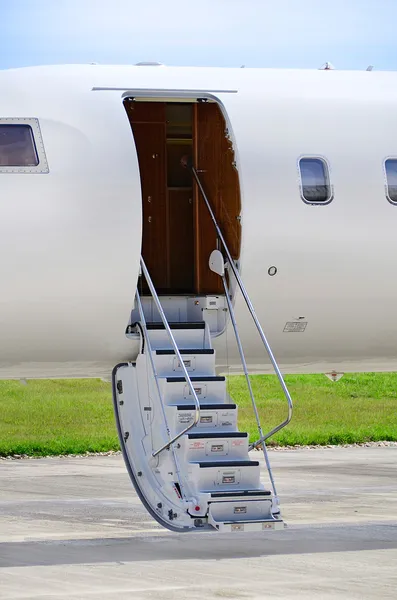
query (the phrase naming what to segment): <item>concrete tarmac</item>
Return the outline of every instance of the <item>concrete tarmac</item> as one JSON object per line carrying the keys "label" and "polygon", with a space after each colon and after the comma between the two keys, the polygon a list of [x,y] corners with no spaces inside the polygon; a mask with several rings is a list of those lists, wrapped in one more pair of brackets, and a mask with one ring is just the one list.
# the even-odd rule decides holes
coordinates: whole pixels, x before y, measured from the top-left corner
{"label": "concrete tarmac", "polygon": [[131,486],[121,456],[0,461],[0,599],[93,600],[206,599],[210,600],[279,598],[291,600],[328,599],[397,599],[397,447],[355,447],[274,451],[270,453],[284,518],[289,526],[283,531],[272,531],[255,534],[236,533],[232,534],[206,533],[174,534],[159,527],[144,510]]}

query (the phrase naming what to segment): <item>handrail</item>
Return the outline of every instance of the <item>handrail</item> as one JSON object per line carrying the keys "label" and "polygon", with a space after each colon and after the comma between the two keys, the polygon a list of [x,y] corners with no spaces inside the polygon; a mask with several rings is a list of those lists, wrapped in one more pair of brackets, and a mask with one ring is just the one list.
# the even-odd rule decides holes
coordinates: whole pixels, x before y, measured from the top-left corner
{"label": "handrail", "polygon": [[[162,410],[164,422],[165,424],[168,437],[172,436],[171,435],[163,402],[156,369],[152,353],[152,348],[149,335],[148,334],[147,325],[141,300],[137,288],[136,294],[136,298],[140,319],[140,323],[137,323],[141,331],[141,352],[143,355],[145,342],[148,352],[151,366],[156,384],[157,392],[160,402]],[[180,472],[179,462],[173,447],[172,452],[175,464],[176,473],[182,496],[186,497],[183,483]]]}
{"label": "handrail", "polygon": [[151,453],[154,458],[163,451],[168,448],[200,421],[200,404],[193,385],[182,358],[174,337],[170,328],[153,283],[151,279],[144,261],[141,255],[140,262],[141,268],[159,313],[162,321],[167,332],[176,355],[182,368],[183,374],[188,385],[194,401],[195,407],[195,415],[191,424],[156,451]]}
{"label": "handrail", "polygon": [[[262,439],[263,435],[262,427],[250,379],[244,352],[237,325],[227,283],[224,273],[222,276],[222,281],[226,300],[231,320],[233,327],[245,377],[251,400],[252,405],[256,420],[259,433]],[[277,499],[278,496],[266,447],[264,440],[262,446],[264,456],[266,463],[269,476],[275,498]]]}
{"label": "handrail", "polygon": [[267,339],[256,315],[255,311],[227,245],[223,235],[219,227],[214,214],[196,170],[193,166],[190,166],[192,173],[207,207],[212,221],[215,227],[218,237],[221,241],[228,259],[228,263],[235,277],[248,308],[267,352],[288,404],[288,415],[285,420],[265,435],[262,435],[259,440],[250,445],[250,449],[255,448],[261,444],[267,439],[276,433],[290,422],[292,417],[293,407],[292,399]]}
{"label": "handrail", "polygon": [[[233,327],[238,349],[243,367],[244,374],[251,399],[252,407],[255,415],[256,423],[258,427],[259,434],[262,438],[263,434],[261,421],[256,404],[254,393],[249,376],[247,364],[237,325],[236,318],[234,315],[234,311],[230,297],[225,275],[222,275],[222,280],[227,306],[229,310],[230,317]],[[272,486],[275,499],[278,500],[277,492],[272,470],[269,459],[265,442],[263,440],[262,445],[263,455],[266,462],[267,470],[269,474],[270,482]]]}

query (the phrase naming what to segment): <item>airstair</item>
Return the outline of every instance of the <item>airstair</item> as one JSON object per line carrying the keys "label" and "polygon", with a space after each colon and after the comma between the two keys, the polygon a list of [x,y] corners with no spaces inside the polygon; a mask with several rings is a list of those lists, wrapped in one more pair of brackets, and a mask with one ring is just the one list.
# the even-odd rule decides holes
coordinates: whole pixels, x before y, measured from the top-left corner
{"label": "airstair", "polygon": [[[228,313],[234,330],[259,432],[259,439],[250,444],[247,433],[239,431],[237,425],[238,406],[228,397],[225,377],[216,375],[216,360],[209,323],[203,320],[169,321],[143,260],[140,264],[156,310],[148,309],[137,291],[136,297],[136,321],[128,330],[139,337],[139,353],[135,362],[118,364],[113,371],[113,392],[116,420],[122,451],[131,480],[146,509],[159,523],[173,531],[186,531],[205,528],[221,531],[258,531],[283,528],[278,498],[266,447],[266,440],[289,423],[292,415],[292,400],[217,223],[196,171],[191,169],[209,211],[224,251],[214,250],[210,258],[210,268],[222,278]],[[226,269],[230,280],[234,277],[243,295],[288,402],[288,414],[285,420],[265,435],[262,430],[227,283]],[[260,482],[261,462],[264,458],[269,478],[269,490]],[[250,453],[255,448],[261,448],[263,458],[259,460]]]}

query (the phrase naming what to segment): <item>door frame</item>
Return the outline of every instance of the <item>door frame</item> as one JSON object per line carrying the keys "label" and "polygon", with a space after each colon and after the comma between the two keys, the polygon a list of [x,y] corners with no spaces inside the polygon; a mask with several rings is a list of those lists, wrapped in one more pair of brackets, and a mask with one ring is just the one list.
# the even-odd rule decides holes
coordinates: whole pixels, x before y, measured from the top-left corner
{"label": "door frame", "polygon": [[[224,119],[228,134],[233,147],[236,169],[239,175],[240,185],[240,191],[241,211],[243,206],[242,189],[240,175],[241,173],[239,155],[236,139],[231,122],[224,104],[217,94],[237,94],[238,90],[194,90],[142,88],[99,88],[102,90],[118,90],[123,91],[121,98],[122,104],[127,98],[131,98],[140,102],[163,102],[167,103],[174,102],[186,102],[197,103],[198,99],[206,100],[217,104]],[[234,281],[229,287],[233,301],[235,296],[236,286]],[[237,269],[240,270],[240,264],[241,257],[235,261]],[[196,151],[194,143],[192,151]],[[198,209],[195,208],[194,218]],[[196,250],[196,239],[195,241],[195,252]]]}

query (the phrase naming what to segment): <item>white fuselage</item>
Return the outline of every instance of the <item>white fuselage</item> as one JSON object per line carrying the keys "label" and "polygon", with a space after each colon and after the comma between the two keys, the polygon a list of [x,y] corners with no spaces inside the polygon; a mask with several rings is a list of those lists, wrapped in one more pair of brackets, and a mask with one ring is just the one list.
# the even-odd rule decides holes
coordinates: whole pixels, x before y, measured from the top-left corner
{"label": "white fuselage", "polygon": [[[397,156],[397,77],[396,73],[147,67],[81,65],[0,71],[0,124],[7,119],[38,119],[49,173],[0,173],[0,340],[0,378],[108,376],[113,366],[134,356],[135,346],[125,335],[137,283],[142,232],[141,183],[133,138],[122,100],[135,94],[156,98],[190,98],[205,95],[216,100],[222,108],[232,138],[240,180],[242,238],[240,264],[242,277],[277,358],[285,372],[319,372],[331,370],[397,370],[397,286],[394,280],[397,245],[397,208],[386,199],[384,159]],[[334,198],[328,205],[309,206],[301,200],[298,161],[301,156],[322,157],[328,162]],[[269,363],[241,298],[237,294],[236,313],[250,368],[266,373]],[[218,364],[238,371],[238,358],[230,328],[215,340]],[[308,323],[303,332],[284,332],[287,321]],[[269,276],[268,268],[277,267],[277,275]]]}

